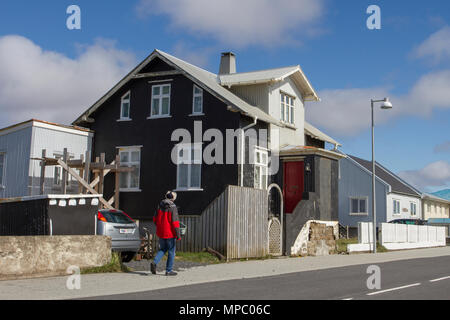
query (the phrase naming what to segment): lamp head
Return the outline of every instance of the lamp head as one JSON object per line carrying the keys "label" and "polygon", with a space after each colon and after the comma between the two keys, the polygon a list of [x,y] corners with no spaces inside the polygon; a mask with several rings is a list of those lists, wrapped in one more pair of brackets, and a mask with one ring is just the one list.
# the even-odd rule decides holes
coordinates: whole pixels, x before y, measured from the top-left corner
{"label": "lamp head", "polygon": [[381,106],[381,109],[392,109],[393,107],[392,103],[389,100],[389,98],[385,98],[385,99]]}

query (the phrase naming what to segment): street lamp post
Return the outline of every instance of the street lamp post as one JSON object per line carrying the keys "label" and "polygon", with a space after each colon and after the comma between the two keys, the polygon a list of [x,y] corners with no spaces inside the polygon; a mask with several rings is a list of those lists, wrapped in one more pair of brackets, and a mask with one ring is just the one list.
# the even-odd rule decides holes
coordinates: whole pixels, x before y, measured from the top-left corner
{"label": "street lamp post", "polygon": [[375,186],[376,188],[375,179],[375,164],[374,141],[375,143],[374,136],[374,127],[375,129],[374,120],[374,103],[383,102],[380,109],[392,109],[392,105],[388,98],[384,98],[383,100],[375,100],[371,99],[371,108],[372,130],[372,203],[373,225],[373,253],[377,253],[377,249],[376,218],[376,209]]}

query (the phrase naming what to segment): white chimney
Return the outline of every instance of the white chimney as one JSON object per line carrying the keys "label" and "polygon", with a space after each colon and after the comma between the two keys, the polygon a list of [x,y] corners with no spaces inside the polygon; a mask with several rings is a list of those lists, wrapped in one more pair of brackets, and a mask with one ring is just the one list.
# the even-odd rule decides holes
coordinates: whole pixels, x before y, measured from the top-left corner
{"label": "white chimney", "polygon": [[223,52],[221,56],[219,74],[223,75],[224,74],[232,74],[236,73],[236,58],[234,53],[230,52]]}

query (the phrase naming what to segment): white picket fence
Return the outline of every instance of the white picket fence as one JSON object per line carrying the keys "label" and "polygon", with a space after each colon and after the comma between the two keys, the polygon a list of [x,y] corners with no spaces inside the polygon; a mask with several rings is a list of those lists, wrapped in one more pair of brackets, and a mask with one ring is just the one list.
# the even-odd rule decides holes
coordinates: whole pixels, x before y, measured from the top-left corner
{"label": "white picket fence", "polygon": [[[431,226],[395,224],[382,223],[379,232],[380,242],[386,249],[391,250],[412,249],[416,248],[437,247],[446,245],[446,238],[445,227]],[[354,252],[371,251],[373,246],[373,234],[372,223],[358,223],[358,244],[354,244],[348,245],[347,252]]]}

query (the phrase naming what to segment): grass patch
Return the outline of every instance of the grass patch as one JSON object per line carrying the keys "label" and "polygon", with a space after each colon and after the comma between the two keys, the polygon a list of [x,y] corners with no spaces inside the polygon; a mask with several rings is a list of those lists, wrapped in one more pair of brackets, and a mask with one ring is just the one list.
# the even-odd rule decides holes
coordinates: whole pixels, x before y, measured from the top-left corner
{"label": "grass patch", "polygon": [[356,238],[351,238],[349,239],[339,239],[336,241],[337,253],[339,254],[343,253],[347,253],[347,245],[350,244],[354,244],[358,243],[358,239]]}
{"label": "grass patch", "polygon": [[112,252],[111,261],[107,264],[103,266],[96,267],[82,268],[81,270],[81,274],[86,274],[105,273],[109,273],[128,272],[131,270],[123,264],[121,260],[120,254],[116,252]]}
{"label": "grass patch", "polygon": [[198,263],[205,263],[209,264],[220,263],[221,261],[215,256],[207,252],[176,252],[175,261],[186,261]]}

